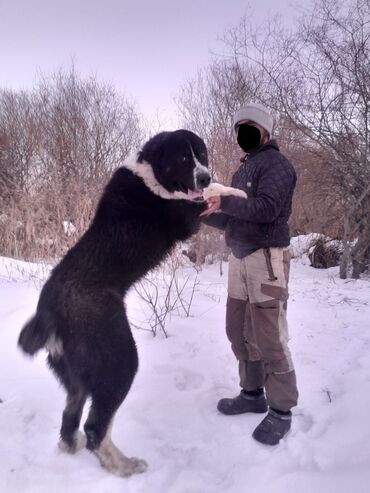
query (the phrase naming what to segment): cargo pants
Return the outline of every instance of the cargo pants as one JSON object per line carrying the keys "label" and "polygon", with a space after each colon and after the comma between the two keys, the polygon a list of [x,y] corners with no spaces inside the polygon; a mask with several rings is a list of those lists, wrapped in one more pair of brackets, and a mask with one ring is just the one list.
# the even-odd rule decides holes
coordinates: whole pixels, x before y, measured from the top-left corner
{"label": "cargo pants", "polygon": [[237,258],[231,254],[229,261],[228,288],[228,295],[226,311],[226,331],[233,351],[239,363],[240,386],[247,391],[255,390],[261,387],[265,388],[267,403],[272,408],[283,411],[288,411],[297,404],[298,393],[294,368],[288,342],[287,308],[290,255],[288,248],[266,248],[260,249],[241,259]]}

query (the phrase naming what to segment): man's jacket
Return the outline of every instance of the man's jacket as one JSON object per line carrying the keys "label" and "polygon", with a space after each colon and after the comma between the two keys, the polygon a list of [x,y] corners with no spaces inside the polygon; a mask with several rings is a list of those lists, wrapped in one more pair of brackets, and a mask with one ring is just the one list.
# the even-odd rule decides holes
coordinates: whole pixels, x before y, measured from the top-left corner
{"label": "man's jacket", "polygon": [[232,196],[222,196],[220,211],[204,219],[205,223],[225,230],[226,242],[236,257],[242,258],[260,248],[271,247],[287,247],[290,242],[288,220],[291,213],[293,193],[296,183],[296,173],[291,163],[279,151],[277,143],[271,139],[267,144],[260,146],[249,154],[242,160],[242,164],[233,176],[231,186],[244,190],[247,194],[248,199]]}

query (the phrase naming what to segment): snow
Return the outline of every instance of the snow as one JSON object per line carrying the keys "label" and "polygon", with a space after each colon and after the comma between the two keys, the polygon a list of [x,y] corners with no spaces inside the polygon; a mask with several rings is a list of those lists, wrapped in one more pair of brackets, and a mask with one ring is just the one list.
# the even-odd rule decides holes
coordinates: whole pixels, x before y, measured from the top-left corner
{"label": "snow", "polygon": [[[168,339],[160,331],[154,339],[150,332],[134,329],[140,357],[140,368],[131,391],[117,414],[113,431],[113,440],[128,455],[143,458],[150,464],[146,473],[125,479],[112,476],[100,467],[96,458],[85,449],[72,456],[59,452],[57,445],[61,415],[64,404],[64,393],[45,364],[45,353],[41,352],[33,361],[24,357],[15,346],[21,326],[34,312],[41,283],[36,281],[49,270],[44,266],[37,266],[8,259],[0,259],[0,310],[2,322],[0,332],[0,425],[0,493],[57,493],[113,493],[117,492],[184,493],[252,492],[257,493],[368,492],[370,477],[370,428],[367,418],[370,406],[370,280],[339,280],[338,269],[314,270],[303,257],[292,261],[289,308],[290,343],[295,362],[300,392],[299,405],[294,410],[293,425],[290,434],[276,447],[263,446],[252,439],[251,434],[262,415],[223,416],[216,411],[217,399],[238,393],[237,367],[224,331],[224,325],[227,276],[219,277],[219,266],[207,266],[200,273],[190,317],[173,316],[167,323]],[[142,305],[133,291],[127,301],[131,320],[142,318]]]}
{"label": "snow", "polygon": [[77,230],[73,223],[70,221],[63,221],[62,223],[64,232],[67,237],[72,236]]}

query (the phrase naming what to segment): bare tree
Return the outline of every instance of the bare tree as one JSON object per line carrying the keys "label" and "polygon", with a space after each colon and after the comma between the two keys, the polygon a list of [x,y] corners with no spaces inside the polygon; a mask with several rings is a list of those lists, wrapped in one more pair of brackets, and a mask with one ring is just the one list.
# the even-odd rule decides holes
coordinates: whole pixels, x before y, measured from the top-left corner
{"label": "bare tree", "polygon": [[144,137],[140,116],[136,110],[135,104],[117,93],[112,86],[99,82],[93,77],[81,79],[73,65],[68,71],[60,70],[50,77],[43,76],[31,92],[14,92],[0,89],[0,175],[1,189],[0,206],[3,217],[4,234],[0,240],[0,252],[5,255],[18,256],[29,258],[60,255],[75,241],[76,237],[64,235],[63,221],[72,221],[77,229],[77,235],[83,232],[90,221],[98,197],[110,174],[128,154],[138,148]]}
{"label": "bare tree", "polygon": [[[199,272],[195,266],[186,268],[183,258],[179,255],[179,251],[175,249],[160,268],[150,272],[141,280],[135,284],[134,289],[139,299],[144,302],[146,319],[142,322],[140,326],[135,325],[136,328],[152,331],[153,337],[157,335],[158,330],[161,330],[166,337],[168,337],[166,326],[167,321],[174,314],[184,317],[189,317],[195,293],[199,284],[198,276]],[[141,325],[150,325],[150,329],[145,329]]]}
{"label": "bare tree", "polygon": [[[341,276],[346,277],[348,258],[353,260],[353,277],[358,277],[369,261],[370,239],[370,157],[370,0],[354,0],[344,3],[337,0],[318,0],[304,15],[293,33],[286,32],[277,20],[268,23],[264,30],[253,28],[245,17],[236,30],[229,31],[225,38],[225,42],[231,50],[233,59],[241,74],[246,74],[252,64],[261,74],[262,100],[278,114],[289,121],[299,133],[301,145],[318,158],[318,163],[331,170],[332,177],[341,195],[338,199],[344,202],[343,236],[347,246],[347,255],[343,255]],[[351,247],[349,241],[356,238],[355,246]],[[318,165],[317,174],[321,173]]]}
{"label": "bare tree", "polygon": [[[249,99],[259,91],[258,77],[255,71],[251,70],[247,77],[239,71],[233,62],[222,60],[216,60],[208,67],[199,71],[196,77],[184,84],[176,101],[184,126],[196,132],[203,137],[207,145],[211,172],[214,180],[223,183],[230,183],[233,174],[239,165],[241,152],[235,144],[236,140],[233,124],[233,116],[235,111],[245,100]],[[226,250],[224,242],[220,242],[220,233],[214,229],[204,226],[192,241],[191,250],[197,253],[196,264],[202,264],[208,254],[222,260]]]}
{"label": "bare tree", "polygon": [[177,105],[184,125],[201,135],[206,142],[208,150],[211,170],[215,180],[226,183],[230,182],[232,174],[238,166],[239,159],[241,155],[235,144],[235,135],[232,124],[234,112],[247,100],[259,93],[258,77],[254,70],[250,71],[247,77],[239,71],[233,62],[215,60],[208,68],[199,71],[196,78],[188,81],[184,84],[177,99]]}
{"label": "bare tree", "polygon": [[38,127],[32,95],[23,91],[17,92],[6,90],[0,91],[0,132],[2,136],[1,154],[2,174],[6,174],[8,178],[17,183],[18,188],[23,190],[27,188],[33,171],[33,165],[37,151]]}
{"label": "bare tree", "polygon": [[[48,78],[42,78],[37,88],[37,109],[41,127],[40,160],[47,176],[59,179],[62,190],[67,198],[70,194],[70,187],[84,190],[92,182],[101,182],[112,172],[133,149],[137,148],[142,138],[142,131],[134,105],[116,93],[112,86],[96,82],[95,77],[84,80],[79,78],[73,66],[69,72],[60,71]],[[72,205],[70,216],[75,216]]]}

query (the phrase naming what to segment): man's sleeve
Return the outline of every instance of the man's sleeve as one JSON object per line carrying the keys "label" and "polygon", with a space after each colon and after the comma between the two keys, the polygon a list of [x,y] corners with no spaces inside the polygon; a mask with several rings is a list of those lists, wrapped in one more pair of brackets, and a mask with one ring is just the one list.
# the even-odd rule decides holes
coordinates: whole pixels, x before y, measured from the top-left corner
{"label": "man's sleeve", "polygon": [[221,211],[225,214],[256,223],[270,223],[274,221],[279,214],[286,199],[291,193],[295,178],[292,169],[283,162],[278,162],[269,168],[265,167],[261,172],[256,193],[256,197],[244,198],[232,196],[225,196],[221,198]]}
{"label": "man's sleeve", "polygon": [[218,229],[225,230],[228,221],[230,217],[228,214],[225,214],[221,212],[216,212],[208,216],[202,217],[201,220],[203,223],[216,228]]}

